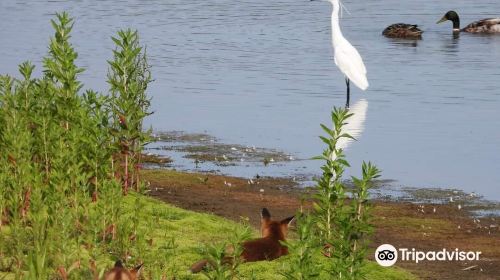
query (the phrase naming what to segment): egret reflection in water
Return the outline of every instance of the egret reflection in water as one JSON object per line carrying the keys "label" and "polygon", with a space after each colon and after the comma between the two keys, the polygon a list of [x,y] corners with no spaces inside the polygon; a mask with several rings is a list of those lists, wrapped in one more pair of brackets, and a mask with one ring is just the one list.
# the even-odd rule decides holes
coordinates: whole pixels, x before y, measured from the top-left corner
{"label": "egret reflection in water", "polygon": [[[343,133],[347,133],[351,136],[355,138],[356,140],[360,138],[364,130],[365,126],[365,122],[367,114],[368,108],[368,100],[363,98],[359,100],[349,109],[349,113],[353,114],[347,121],[343,128]],[[345,137],[341,137],[337,143],[337,148],[342,148],[340,149],[346,150],[355,140]]]}

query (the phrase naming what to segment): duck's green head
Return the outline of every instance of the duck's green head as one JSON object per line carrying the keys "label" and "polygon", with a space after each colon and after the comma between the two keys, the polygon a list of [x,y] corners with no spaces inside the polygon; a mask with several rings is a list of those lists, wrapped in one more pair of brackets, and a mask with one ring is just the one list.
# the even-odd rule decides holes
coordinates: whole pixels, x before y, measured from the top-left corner
{"label": "duck's green head", "polygon": [[460,19],[459,18],[458,14],[454,11],[449,11],[436,23],[441,23],[445,21],[449,20],[453,22],[454,22]]}
{"label": "duck's green head", "polygon": [[440,23],[449,20],[453,22],[453,32],[459,32],[460,30],[460,22],[458,14],[454,11],[449,11],[436,23]]}

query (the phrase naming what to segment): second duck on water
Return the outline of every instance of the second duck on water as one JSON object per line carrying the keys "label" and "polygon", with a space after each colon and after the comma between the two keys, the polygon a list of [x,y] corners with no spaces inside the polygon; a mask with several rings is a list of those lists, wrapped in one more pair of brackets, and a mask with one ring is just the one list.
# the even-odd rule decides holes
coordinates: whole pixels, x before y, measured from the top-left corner
{"label": "second duck on water", "polygon": [[448,20],[452,21],[453,25],[453,32],[458,32],[481,33],[496,33],[500,34],[500,18],[490,18],[484,19],[477,21],[471,23],[464,28],[460,30],[460,20],[458,14],[454,11],[449,11],[436,23],[440,23]]}
{"label": "second duck on water", "polygon": [[422,35],[423,31],[419,29],[417,25],[408,24],[402,23],[396,23],[398,24],[393,24],[387,27],[382,33],[385,36],[391,38],[396,38],[417,39],[422,39]]}

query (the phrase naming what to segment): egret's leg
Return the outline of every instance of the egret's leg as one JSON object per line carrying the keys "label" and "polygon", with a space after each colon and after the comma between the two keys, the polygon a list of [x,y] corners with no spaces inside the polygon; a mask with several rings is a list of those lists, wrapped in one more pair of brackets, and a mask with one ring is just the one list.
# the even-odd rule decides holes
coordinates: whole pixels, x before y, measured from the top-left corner
{"label": "egret's leg", "polygon": [[349,109],[350,97],[350,81],[347,77],[346,79],[347,93],[346,105],[346,109]]}

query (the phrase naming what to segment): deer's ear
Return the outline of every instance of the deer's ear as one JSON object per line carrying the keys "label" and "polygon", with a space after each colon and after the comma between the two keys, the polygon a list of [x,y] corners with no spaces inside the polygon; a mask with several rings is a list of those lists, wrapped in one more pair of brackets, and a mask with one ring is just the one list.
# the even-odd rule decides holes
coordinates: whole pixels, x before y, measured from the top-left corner
{"label": "deer's ear", "polygon": [[279,223],[284,224],[286,224],[284,225],[290,226],[291,223],[295,220],[295,216],[292,216],[284,219]]}
{"label": "deer's ear", "polygon": [[143,264],[141,264],[137,266],[132,270],[130,271],[132,275],[136,276],[134,277],[139,277],[142,270]]}
{"label": "deer's ear", "polygon": [[271,215],[268,209],[267,208],[263,208],[261,212],[261,219],[264,220],[269,220],[271,219]]}

